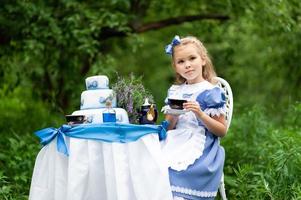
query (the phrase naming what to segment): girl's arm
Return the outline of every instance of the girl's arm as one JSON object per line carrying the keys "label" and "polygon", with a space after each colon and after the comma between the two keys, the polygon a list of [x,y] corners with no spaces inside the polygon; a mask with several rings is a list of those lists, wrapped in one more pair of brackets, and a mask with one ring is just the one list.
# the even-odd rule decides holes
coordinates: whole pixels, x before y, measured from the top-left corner
{"label": "girl's arm", "polygon": [[169,123],[168,130],[174,129],[178,120],[178,116],[166,114],[165,116],[165,120],[169,121],[170,125]]}
{"label": "girl's arm", "polygon": [[221,137],[225,136],[227,132],[227,130],[225,118],[223,115],[210,117],[210,116],[206,114],[201,110],[200,105],[196,102],[190,101],[188,102],[183,104],[184,108],[194,112],[199,120],[201,120],[209,131],[216,135],[216,136]]}

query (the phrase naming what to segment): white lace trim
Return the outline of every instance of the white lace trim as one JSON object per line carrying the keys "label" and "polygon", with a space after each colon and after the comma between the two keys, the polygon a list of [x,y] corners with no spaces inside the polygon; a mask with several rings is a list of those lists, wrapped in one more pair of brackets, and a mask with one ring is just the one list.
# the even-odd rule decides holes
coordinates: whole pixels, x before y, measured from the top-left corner
{"label": "white lace trim", "polygon": [[222,115],[226,116],[226,106],[224,105],[223,107],[217,108],[208,108],[203,111],[208,115],[213,116],[218,116],[218,118],[221,114]]}
{"label": "white lace trim", "polygon": [[176,186],[172,185],[171,188],[172,191],[175,192],[181,193],[194,196],[201,197],[215,197],[217,195],[217,191],[213,192],[205,191],[200,191],[187,188]]}
{"label": "white lace trim", "polygon": [[186,199],[182,197],[175,196],[174,195],[173,200],[186,200]]}
{"label": "white lace trim", "polygon": [[194,132],[192,136],[183,146],[178,148],[177,151],[173,152],[171,156],[167,156],[169,157],[168,162],[168,166],[174,170],[179,171],[185,170],[191,165],[195,162],[195,160],[202,156],[206,141],[205,130],[202,126],[197,129],[192,130],[194,131]]}
{"label": "white lace trim", "polygon": [[166,105],[161,108],[161,112],[164,112],[162,113],[166,114],[166,110],[171,108],[170,107],[169,105]]}
{"label": "white lace trim", "polygon": [[167,106],[162,107],[161,112],[165,113],[163,114],[179,115],[184,114],[190,111],[183,109],[184,110],[175,109],[171,109],[169,105],[165,105]]}

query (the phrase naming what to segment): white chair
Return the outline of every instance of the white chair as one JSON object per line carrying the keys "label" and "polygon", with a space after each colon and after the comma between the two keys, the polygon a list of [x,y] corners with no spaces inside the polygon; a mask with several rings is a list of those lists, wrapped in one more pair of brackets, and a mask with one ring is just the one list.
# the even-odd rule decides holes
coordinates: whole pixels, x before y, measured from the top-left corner
{"label": "white chair", "polygon": [[226,98],[226,114],[227,128],[229,128],[231,123],[232,116],[233,110],[233,95],[232,90],[228,82],[222,78],[220,77],[214,77],[214,79],[217,83],[216,84],[224,91]]}
{"label": "white chair", "polygon": [[[227,124],[227,129],[229,129],[231,122],[233,110],[233,95],[232,90],[228,82],[222,78],[220,77],[215,77],[214,79],[217,83],[218,86],[224,91],[226,98],[226,116],[225,116]],[[224,175],[223,173],[221,180],[219,188],[219,190],[222,200],[227,200],[226,196],[224,180]]]}

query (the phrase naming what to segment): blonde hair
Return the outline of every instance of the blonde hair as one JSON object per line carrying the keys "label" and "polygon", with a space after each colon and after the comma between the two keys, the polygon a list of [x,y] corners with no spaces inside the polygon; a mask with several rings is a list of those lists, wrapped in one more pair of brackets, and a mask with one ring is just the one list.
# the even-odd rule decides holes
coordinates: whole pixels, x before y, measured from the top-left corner
{"label": "blonde hair", "polygon": [[[201,57],[205,60],[205,65],[203,66],[202,73],[203,78],[209,82],[214,83],[216,82],[212,79],[215,77],[216,77],[216,73],[214,69],[214,67],[210,58],[207,50],[201,41],[195,37],[191,36],[186,36],[188,37],[181,38],[181,41],[179,45],[173,46],[173,49],[174,51],[174,47],[180,46],[184,46],[188,44],[194,44]],[[186,79],[180,75],[181,74],[176,73],[176,83],[179,84],[186,82]],[[173,68],[175,66],[174,59],[172,59],[172,64]],[[172,58],[174,58],[174,52],[173,50],[172,52]]]}

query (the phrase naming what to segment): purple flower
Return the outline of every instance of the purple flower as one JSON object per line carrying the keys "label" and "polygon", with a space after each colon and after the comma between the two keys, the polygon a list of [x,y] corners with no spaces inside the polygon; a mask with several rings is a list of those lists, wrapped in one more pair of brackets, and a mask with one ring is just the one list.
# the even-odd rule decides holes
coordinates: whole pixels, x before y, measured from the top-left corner
{"label": "purple flower", "polygon": [[128,112],[133,113],[133,99],[131,95],[129,97],[129,101],[127,107],[128,105]]}
{"label": "purple flower", "polygon": [[145,89],[142,83],[142,77],[136,79],[134,75],[131,75],[130,78],[123,78],[119,76],[118,77],[117,82],[113,85],[112,89],[115,91],[117,99],[117,106],[123,108],[128,112],[130,123],[138,123],[139,119],[139,115],[138,111],[143,103],[145,98],[149,98],[150,101],[153,102],[153,98],[151,94],[145,90]]}

